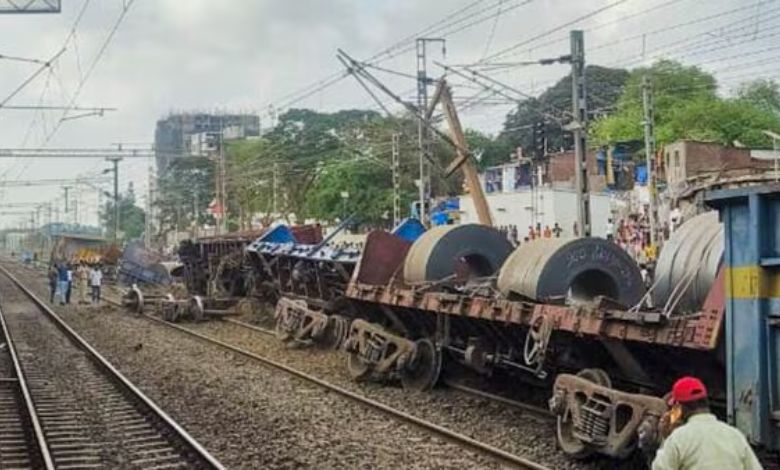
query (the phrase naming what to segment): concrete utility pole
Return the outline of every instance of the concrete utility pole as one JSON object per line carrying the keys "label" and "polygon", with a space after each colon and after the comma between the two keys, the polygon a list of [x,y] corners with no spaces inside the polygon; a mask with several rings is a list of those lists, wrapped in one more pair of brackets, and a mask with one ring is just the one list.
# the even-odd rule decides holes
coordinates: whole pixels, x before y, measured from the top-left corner
{"label": "concrete utility pole", "polygon": [[656,171],[655,164],[656,144],[654,130],[654,105],[652,93],[652,86],[649,77],[645,74],[642,81],[643,102],[644,114],[644,131],[647,175],[647,184],[649,196],[649,206],[650,240],[652,245],[658,248],[658,217],[656,193]]}
{"label": "concrete utility pole", "polygon": [[586,140],[587,116],[584,45],[583,32],[579,30],[575,30],[570,33],[571,50],[572,104],[573,121],[570,127],[573,133],[574,142],[575,176],[577,212],[577,219],[581,235],[588,238],[591,234],[591,229],[589,192],[587,176],[587,144]]}
{"label": "concrete utility pole", "polygon": [[75,197],[73,201],[73,212],[74,218],[73,216],[74,223],[75,225],[79,225],[79,198]]}
{"label": "concrete utility pole", "polygon": [[274,218],[278,217],[278,171],[278,164],[274,163],[273,167],[272,180],[272,213]]}
{"label": "concrete utility pole", "polygon": [[401,218],[400,197],[400,147],[399,143],[400,133],[392,133],[392,170],[393,192],[393,226],[396,227],[399,223]]}
{"label": "concrete utility pole", "polygon": [[[426,159],[431,158],[432,149],[431,142],[431,133],[429,129],[428,119],[418,121],[419,174],[419,219],[425,225],[429,219],[426,208],[426,203],[430,197],[430,169]],[[442,55],[446,54],[446,41],[442,38],[416,38],[417,89],[417,105],[419,113],[424,116],[428,105],[428,91],[429,79],[427,75],[427,62],[426,45],[430,42],[440,42],[442,46]]]}
{"label": "concrete utility pole", "polygon": [[151,245],[152,219],[153,206],[154,182],[154,174],[153,167],[149,165],[148,171],[147,192],[145,217],[144,240],[145,249],[149,249]]}
{"label": "concrete utility pole", "polygon": [[120,223],[119,191],[118,186],[118,164],[122,159],[122,157],[107,157],[106,160],[112,162],[113,166],[112,170],[113,172],[113,180],[114,192],[113,196],[114,200],[114,231],[113,240],[115,244],[117,242]]}
{"label": "concrete utility pole", "polygon": [[221,211],[221,219],[220,223],[221,227],[221,233],[227,233],[227,189],[225,183],[226,170],[225,169],[224,142],[224,117],[220,116],[219,150],[219,174],[220,198],[219,203]]}
{"label": "concrete utility pole", "polygon": [[65,214],[69,214],[69,191],[71,188],[71,186],[63,186],[65,203]]}

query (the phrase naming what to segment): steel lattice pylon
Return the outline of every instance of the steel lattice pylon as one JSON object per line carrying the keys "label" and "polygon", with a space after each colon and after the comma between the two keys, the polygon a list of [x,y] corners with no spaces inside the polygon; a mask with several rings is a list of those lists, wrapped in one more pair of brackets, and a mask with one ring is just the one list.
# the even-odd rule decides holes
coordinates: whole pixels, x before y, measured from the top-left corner
{"label": "steel lattice pylon", "polygon": [[0,0],[0,14],[19,14],[42,13],[61,13],[61,0]]}

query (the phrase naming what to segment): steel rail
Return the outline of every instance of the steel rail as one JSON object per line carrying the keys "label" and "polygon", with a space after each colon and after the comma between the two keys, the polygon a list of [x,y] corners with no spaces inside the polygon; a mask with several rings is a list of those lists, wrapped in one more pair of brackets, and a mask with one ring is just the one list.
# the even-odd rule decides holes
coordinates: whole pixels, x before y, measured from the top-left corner
{"label": "steel rail", "polygon": [[547,409],[518,401],[476,388],[461,384],[449,379],[444,379],[443,384],[452,389],[481,398],[493,401],[531,413],[547,419],[553,419],[554,415]]}
{"label": "steel rail", "polygon": [[[520,410],[532,413],[546,419],[551,419],[555,416],[545,408],[535,406],[472,387],[445,378],[442,383],[448,388],[505,405],[516,408]],[[255,331],[268,336],[275,336],[275,331],[254,325],[246,322],[226,317],[219,320]]]}
{"label": "steel rail", "polygon": [[79,347],[89,354],[96,364],[104,370],[113,379],[135,398],[151,411],[161,422],[175,433],[176,437],[191,449],[197,457],[201,459],[211,468],[215,470],[224,470],[224,466],[203,447],[185,430],[164,411],[131,382],[117,369],[52,310],[3,266],[0,266],[0,272],[10,280],[51,320]]}
{"label": "steel rail", "polygon": [[[149,314],[141,314],[146,318],[193,336],[208,343],[214,344],[263,363],[271,367],[282,370],[302,379],[313,383],[367,406],[391,415],[395,418],[418,426],[438,434],[442,430],[446,432],[445,438],[462,444],[461,437],[470,440],[466,445],[494,458],[522,468],[542,469],[547,468],[528,460],[437,425],[352,392],[285,365],[222,341],[173,323],[168,322]],[[451,381],[445,379],[444,384],[449,388],[520,409],[548,419],[552,418],[552,414],[548,410],[516,401]],[[233,324],[269,336],[275,336],[275,331],[225,316],[217,321]],[[122,308],[122,302],[110,297],[104,297],[108,302]],[[495,455],[493,451],[500,453]],[[511,456],[511,460],[506,459]],[[518,461],[513,459],[523,459]]]}
{"label": "steel rail", "polygon": [[5,315],[0,307],[0,328],[2,328],[5,341],[11,360],[12,365],[28,417],[32,426],[36,444],[39,452],[41,460],[46,470],[54,470],[55,468],[53,459],[50,452],[48,444],[23,371],[7,324],[5,320]]}
{"label": "steel rail", "polygon": [[265,335],[272,336],[276,335],[275,331],[235,319],[226,317],[219,319],[222,321],[228,323],[234,324],[260,333]]}
{"label": "steel rail", "polygon": [[145,318],[190,335],[207,343],[219,346],[230,351],[257,361],[270,367],[285,372],[302,380],[316,385],[364,406],[383,413],[399,421],[414,425],[418,427],[478,453],[517,468],[536,470],[547,470],[548,468],[521,456],[516,455],[452,430],[423,419],[325,381],[316,377],[281,363],[257,354],[176,324],[171,323],[149,314],[142,314]]}

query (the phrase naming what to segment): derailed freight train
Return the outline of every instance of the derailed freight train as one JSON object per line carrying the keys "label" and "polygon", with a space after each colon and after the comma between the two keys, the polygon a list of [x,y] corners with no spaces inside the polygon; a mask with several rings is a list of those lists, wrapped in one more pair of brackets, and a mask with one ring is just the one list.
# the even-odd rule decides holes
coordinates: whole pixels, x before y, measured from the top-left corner
{"label": "derailed freight train", "polygon": [[[724,230],[715,211],[687,221],[667,242],[659,258],[652,287],[646,291],[638,266],[613,242],[596,238],[536,240],[514,249],[496,229],[473,224],[438,227],[422,233],[420,229],[370,232],[362,246],[333,246],[325,242],[304,245],[291,238],[275,240],[267,233],[246,246],[247,261],[243,266],[253,280],[246,295],[278,297],[276,311],[277,333],[285,341],[325,342],[347,351],[347,368],[356,379],[380,375],[400,378],[404,387],[421,390],[434,386],[447,363],[454,360],[488,376],[499,368],[510,372],[521,382],[550,389],[550,409],[557,415],[559,444],[566,453],[579,458],[594,453],[623,458],[640,446],[651,447],[657,440],[658,421],[668,408],[662,397],[676,377],[697,374],[708,384],[714,403],[756,443],[771,449],[779,448],[776,426],[767,428],[776,399],[750,395],[780,388],[738,389],[749,381],[733,379],[739,349],[751,342],[733,339],[735,320],[726,321],[734,295],[733,253],[747,247],[723,247],[746,233]],[[764,295],[760,288],[739,287],[741,295]],[[724,210],[726,227],[733,227],[731,211]],[[768,231],[776,232],[777,223],[767,223]],[[776,381],[777,373],[760,375]]]}

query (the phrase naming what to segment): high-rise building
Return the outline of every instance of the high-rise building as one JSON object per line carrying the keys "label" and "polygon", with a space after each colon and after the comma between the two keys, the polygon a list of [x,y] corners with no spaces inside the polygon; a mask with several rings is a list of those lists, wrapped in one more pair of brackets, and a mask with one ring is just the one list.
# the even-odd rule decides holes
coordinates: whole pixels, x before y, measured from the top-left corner
{"label": "high-rise building", "polygon": [[246,114],[179,113],[170,115],[157,121],[155,133],[155,139],[156,161],[158,172],[164,171],[173,159],[180,157],[196,155],[200,156],[208,154],[219,140],[220,132],[224,139],[237,139],[251,137],[256,137],[260,135],[260,123],[258,115]]}

